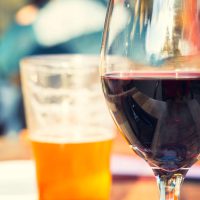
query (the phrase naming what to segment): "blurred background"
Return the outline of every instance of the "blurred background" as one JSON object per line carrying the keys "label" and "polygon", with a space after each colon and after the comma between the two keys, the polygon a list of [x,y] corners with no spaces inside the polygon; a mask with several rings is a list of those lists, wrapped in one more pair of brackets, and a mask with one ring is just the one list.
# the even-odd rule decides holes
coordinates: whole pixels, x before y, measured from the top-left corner
{"label": "blurred background", "polygon": [[16,134],[26,127],[24,113],[20,83],[19,68],[19,61],[24,57],[32,55],[45,54],[81,53],[82,54],[99,54],[103,27],[107,4],[107,0],[0,0],[0,135],[9,134]]}

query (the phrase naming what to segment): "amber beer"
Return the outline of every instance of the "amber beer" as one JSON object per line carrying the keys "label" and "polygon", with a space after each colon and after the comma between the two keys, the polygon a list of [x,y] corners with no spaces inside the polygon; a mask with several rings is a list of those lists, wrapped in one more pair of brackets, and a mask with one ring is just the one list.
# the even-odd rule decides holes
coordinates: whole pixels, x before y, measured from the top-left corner
{"label": "amber beer", "polygon": [[86,137],[82,139],[60,139],[56,141],[56,139],[46,137],[46,139],[40,137],[31,139],[35,160],[39,194],[39,200],[108,200],[110,195],[110,188],[111,182],[110,167],[109,167],[112,138],[102,134],[101,137]]}

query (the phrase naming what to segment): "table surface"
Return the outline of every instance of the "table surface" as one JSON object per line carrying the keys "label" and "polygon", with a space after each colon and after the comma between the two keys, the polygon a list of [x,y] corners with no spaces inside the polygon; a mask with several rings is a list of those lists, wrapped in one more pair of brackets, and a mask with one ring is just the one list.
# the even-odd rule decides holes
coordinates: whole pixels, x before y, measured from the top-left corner
{"label": "table surface", "polygon": [[[159,199],[158,191],[156,183],[155,178],[143,177],[114,177],[113,180],[111,195],[111,200],[150,200],[154,200]],[[0,161],[5,160],[22,160],[31,158],[31,151],[28,143],[25,138],[22,133],[20,137],[16,136],[0,137]],[[182,186],[181,195],[181,200],[199,200],[200,196],[200,180],[198,181],[186,180]],[[113,148],[113,152],[119,154],[123,154],[127,155],[134,156],[133,152],[128,148],[128,146],[120,134],[119,133],[114,141]]]}

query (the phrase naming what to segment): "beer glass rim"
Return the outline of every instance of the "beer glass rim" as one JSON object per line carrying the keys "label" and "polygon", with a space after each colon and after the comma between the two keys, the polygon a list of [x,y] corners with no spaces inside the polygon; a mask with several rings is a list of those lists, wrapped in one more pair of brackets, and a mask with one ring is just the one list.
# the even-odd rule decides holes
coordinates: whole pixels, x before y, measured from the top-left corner
{"label": "beer glass rim", "polygon": [[55,73],[55,71],[60,72],[66,71],[69,70],[77,70],[79,69],[90,70],[93,68],[95,71],[95,67],[98,67],[100,60],[100,59],[99,55],[79,54],[46,54],[42,55],[35,55],[26,57],[22,59],[21,58],[20,64],[21,68],[25,68],[25,70],[36,71],[46,72],[51,73]]}

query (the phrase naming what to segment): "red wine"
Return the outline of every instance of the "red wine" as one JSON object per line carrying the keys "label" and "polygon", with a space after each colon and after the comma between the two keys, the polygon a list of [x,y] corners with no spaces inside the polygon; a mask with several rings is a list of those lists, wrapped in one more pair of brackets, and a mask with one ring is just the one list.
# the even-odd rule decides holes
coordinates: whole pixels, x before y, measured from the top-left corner
{"label": "red wine", "polygon": [[120,130],[134,150],[138,154],[149,162],[152,167],[162,169],[165,171],[174,171],[190,167],[197,159],[200,152],[200,72],[196,73],[185,72],[177,73],[173,72],[153,73],[136,73],[119,73],[107,74],[102,77],[103,89],[110,111]]}

